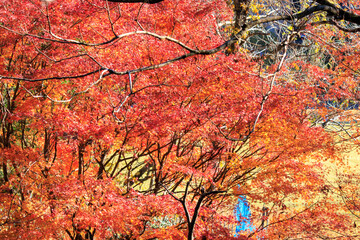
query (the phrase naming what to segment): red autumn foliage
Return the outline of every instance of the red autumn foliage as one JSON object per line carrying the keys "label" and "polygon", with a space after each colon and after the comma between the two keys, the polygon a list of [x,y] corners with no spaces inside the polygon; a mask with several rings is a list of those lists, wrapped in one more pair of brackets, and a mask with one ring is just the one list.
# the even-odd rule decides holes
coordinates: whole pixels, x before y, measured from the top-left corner
{"label": "red autumn foliage", "polygon": [[[359,18],[357,9],[324,0],[305,3],[297,10],[295,1],[262,1],[168,0],[151,2],[143,1],[66,0],[44,1],[0,0],[0,87],[1,93],[0,132],[0,238],[6,239],[268,239],[336,237],[355,238],[358,233],[353,230],[353,219],[359,206],[357,201],[339,201],[338,197],[356,199],[350,193],[357,188],[355,183],[340,191],[326,181],[327,162],[344,166],[340,153],[349,149],[339,142],[357,139],[357,129],[335,129],[346,121],[352,126],[354,115],[345,110],[358,100],[358,47],[354,42],[358,33]],[[251,204],[253,229],[235,234],[236,221],[233,210],[240,195],[247,196]]]}

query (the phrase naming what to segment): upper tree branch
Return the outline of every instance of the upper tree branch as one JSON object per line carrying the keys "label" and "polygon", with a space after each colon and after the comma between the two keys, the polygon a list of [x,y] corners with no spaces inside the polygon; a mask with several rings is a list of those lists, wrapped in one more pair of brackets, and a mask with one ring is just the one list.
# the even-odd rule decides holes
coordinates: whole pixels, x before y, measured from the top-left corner
{"label": "upper tree branch", "polygon": [[327,0],[316,0],[316,2],[324,6],[327,12],[333,14],[335,18],[335,19],[339,19],[354,23],[359,24],[360,26],[360,16],[356,14],[346,11],[343,9],[335,5]]}
{"label": "upper tree branch", "polygon": [[[137,69],[130,70],[133,73],[157,69],[181,60],[197,55],[210,55],[218,52],[237,42],[244,32],[255,26],[260,24],[282,20],[302,19],[315,13],[322,12],[326,12],[332,15],[337,19],[341,19],[353,23],[360,25],[360,16],[343,10],[330,3],[326,0],[317,0],[317,2],[324,5],[316,5],[296,14],[271,16],[265,17],[242,25],[237,33],[232,38],[220,45],[214,48],[205,50],[197,50],[189,47],[173,38],[161,36],[150,32],[142,31],[127,33],[117,36],[113,39],[105,43],[97,44],[84,44],[89,46],[93,46],[105,44],[126,36],[136,34],[145,34],[161,39],[165,39],[178,45],[188,51],[188,53],[173,58],[161,63],[148,66],[141,67]],[[6,76],[0,76],[0,78],[21,80],[28,81],[38,81],[64,79],[61,77],[53,77],[41,79],[34,79],[18,78]],[[144,2],[151,3],[160,2],[160,0],[149,1],[145,0],[112,0],[112,1],[133,3],[138,2]],[[109,73],[105,74],[104,77],[112,74],[121,75],[128,74],[129,70],[119,71],[109,69]],[[2,28],[21,35],[41,38],[40,36],[36,36],[26,33],[20,34],[15,31],[2,26],[0,26]],[[99,70],[90,72],[83,75],[64,77],[67,78],[75,78],[84,77],[93,74]],[[62,39],[62,43],[74,43],[74,42],[66,40]],[[45,39],[50,40],[55,41],[52,39]],[[80,44],[78,41],[76,44]]]}
{"label": "upper tree branch", "polygon": [[[358,15],[344,10],[332,3],[327,0],[315,0],[319,5],[313,7],[308,9],[301,13],[297,14],[293,16],[286,16],[285,19],[301,18],[305,15],[309,15],[311,13],[318,11],[324,11],[329,13],[335,17],[335,18],[358,24],[360,25],[360,16]],[[251,0],[234,0],[235,10],[235,22],[237,26],[241,25],[243,22],[242,16],[247,15],[248,5]],[[164,0],[107,0],[111,2],[128,3],[147,3],[152,4],[161,2]]]}

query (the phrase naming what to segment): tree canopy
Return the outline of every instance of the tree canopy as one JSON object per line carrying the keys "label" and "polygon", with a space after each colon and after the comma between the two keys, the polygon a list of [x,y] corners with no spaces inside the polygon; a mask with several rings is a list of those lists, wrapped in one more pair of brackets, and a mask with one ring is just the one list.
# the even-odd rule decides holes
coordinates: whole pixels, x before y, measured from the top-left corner
{"label": "tree canopy", "polygon": [[[360,11],[357,1],[297,0],[57,0],[51,1],[28,0],[0,0],[0,206],[0,238],[7,239],[287,239],[303,238],[310,239],[356,239],[358,235],[359,211],[358,174],[350,169],[342,154],[348,151],[357,151],[358,144],[359,54]],[[242,223],[233,216],[239,197],[247,196],[251,206],[253,229],[235,234],[235,227]],[[336,179],[327,179],[331,166],[335,166],[339,171]]]}

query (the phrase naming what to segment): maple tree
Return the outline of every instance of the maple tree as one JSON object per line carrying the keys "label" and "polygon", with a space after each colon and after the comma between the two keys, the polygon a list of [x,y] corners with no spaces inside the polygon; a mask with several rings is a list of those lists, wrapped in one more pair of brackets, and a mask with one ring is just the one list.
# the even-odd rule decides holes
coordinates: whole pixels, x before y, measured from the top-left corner
{"label": "maple tree", "polygon": [[[323,239],[328,237],[355,238],[358,233],[353,226],[353,217],[358,218],[358,202],[353,201],[351,193],[356,184],[340,189],[326,182],[326,162],[343,165],[340,153],[354,147],[339,142],[356,141],[358,134],[353,113],[346,110],[359,101],[357,77],[359,71],[357,42],[360,19],[357,1],[296,1],[236,0],[230,1],[198,0],[89,0],[37,1],[0,0],[0,42],[1,116],[0,150],[1,167],[0,178],[0,236],[5,239],[280,239],[292,238]],[[251,204],[253,230],[235,235],[236,220],[233,212],[239,196],[247,196]]]}

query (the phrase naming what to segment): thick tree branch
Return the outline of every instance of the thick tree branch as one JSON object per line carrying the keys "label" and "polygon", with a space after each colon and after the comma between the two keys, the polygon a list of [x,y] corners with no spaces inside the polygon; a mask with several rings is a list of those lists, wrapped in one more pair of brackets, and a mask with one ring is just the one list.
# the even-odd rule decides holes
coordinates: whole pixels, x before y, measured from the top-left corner
{"label": "thick tree branch", "polygon": [[340,19],[354,23],[359,24],[360,26],[360,16],[350,12],[345,11],[345,10],[338,7],[332,3],[327,0],[316,0],[316,2],[320,4],[331,8],[327,10],[326,11],[333,14],[336,19]]}
{"label": "thick tree branch", "polygon": [[301,19],[311,15],[312,14],[320,12],[326,12],[332,16],[334,16],[335,19],[339,19],[343,20],[360,25],[360,16],[352,13],[347,12],[341,9],[326,5],[318,5],[309,8],[297,14],[291,15],[278,15],[266,17],[260,19],[255,21],[253,21],[248,24],[248,28],[250,28],[260,24],[266,23],[283,20],[286,20]]}
{"label": "thick tree branch", "polygon": [[346,28],[340,25],[338,22],[332,20],[330,21],[329,22],[329,23],[334,25],[335,26],[340,30],[346,32],[360,32],[360,27],[354,28]]}

